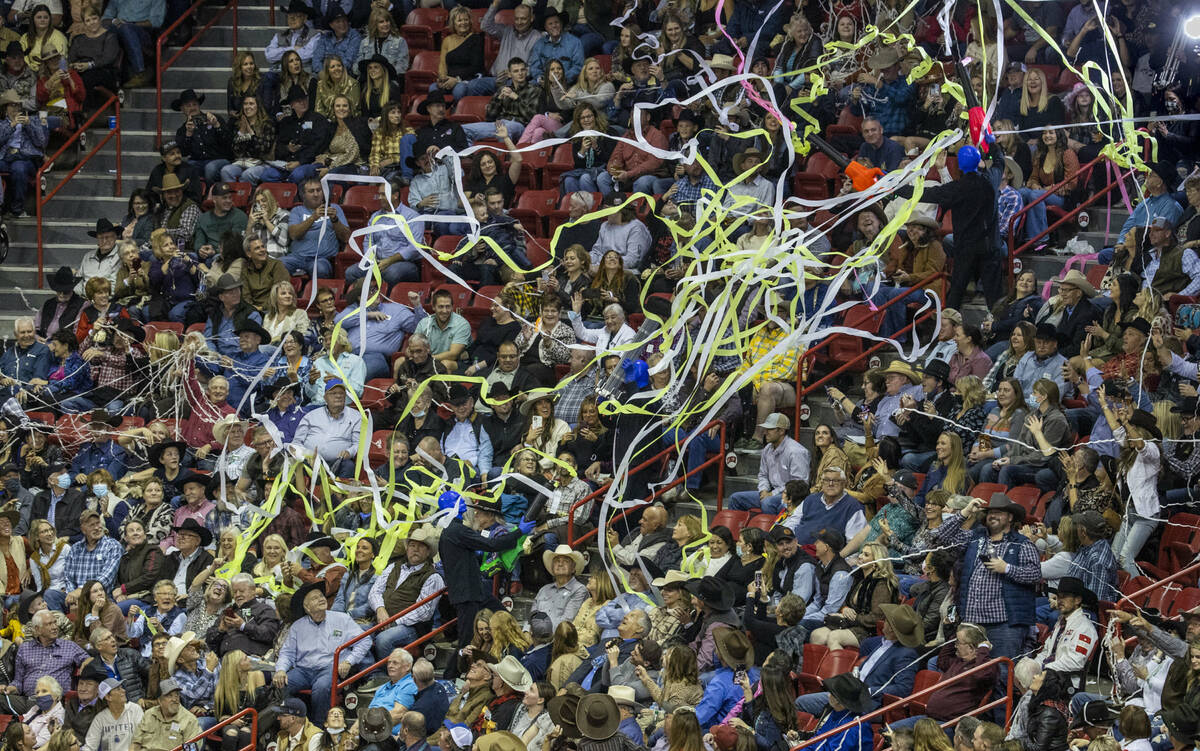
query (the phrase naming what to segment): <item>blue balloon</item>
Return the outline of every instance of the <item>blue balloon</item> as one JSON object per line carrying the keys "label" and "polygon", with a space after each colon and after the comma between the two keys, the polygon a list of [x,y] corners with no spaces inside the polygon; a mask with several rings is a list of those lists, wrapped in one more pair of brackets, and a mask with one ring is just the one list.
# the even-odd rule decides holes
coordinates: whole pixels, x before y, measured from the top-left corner
{"label": "blue balloon", "polygon": [[978,147],[971,145],[964,145],[957,151],[957,160],[960,171],[965,173],[977,171],[982,157]]}
{"label": "blue balloon", "polygon": [[465,511],[465,503],[462,503],[462,497],[457,491],[449,490],[442,493],[438,499],[438,505],[440,510],[446,510],[451,509],[456,511],[456,517],[461,518]]}

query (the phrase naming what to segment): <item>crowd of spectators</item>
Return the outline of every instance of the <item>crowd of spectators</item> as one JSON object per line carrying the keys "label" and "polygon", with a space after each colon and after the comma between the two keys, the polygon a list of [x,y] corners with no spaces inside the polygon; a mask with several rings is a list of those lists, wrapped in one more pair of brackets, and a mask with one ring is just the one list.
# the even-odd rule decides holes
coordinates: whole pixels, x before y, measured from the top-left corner
{"label": "crowd of spectators", "polygon": [[[1198,609],[1169,614],[1114,608],[1125,589],[1166,573],[1155,542],[1195,526],[1200,345],[1192,296],[1200,292],[1195,59],[1186,48],[1174,81],[1159,80],[1184,9],[1159,2],[1041,3],[1024,15],[977,4],[821,3],[458,3],[449,8],[292,0],[265,51],[237,50],[224,104],[188,88],[170,101],[176,130],[122,218],[98,217],[94,251],[46,276],[55,296],[14,327],[14,342],[0,357],[0,578],[6,607],[0,661],[10,751],[170,751],[245,708],[258,710],[257,739],[245,718],[220,728],[207,743],[233,751],[255,740],[284,748],[479,751],[780,751],[829,730],[828,751],[1037,751],[1190,748],[1200,736]],[[850,194],[854,187],[789,148],[790,131],[814,119],[835,147],[867,167],[901,170],[963,114],[944,86],[952,61],[965,58],[999,136],[979,174],[939,152],[901,234],[883,234],[911,191],[826,223],[788,217],[818,259],[877,252],[836,291],[820,275],[782,285],[765,309],[743,311],[754,327],[743,352],[673,378],[669,353],[649,354],[645,374],[614,396],[609,387],[646,313],[663,313],[700,252],[770,251],[777,203]],[[92,91],[146,83],[148,40],[181,9],[161,0],[35,5],[19,0],[5,16],[0,128],[10,213],[19,215],[51,130],[74,123]],[[845,303],[946,302],[925,355],[865,372],[859,401],[829,387],[835,419],[815,426],[807,446],[792,421],[801,349],[786,347],[789,319],[817,309],[830,293]],[[1125,187],[1136,206],[1100,261],[1111,264],[1101,284],[1072,269],[1047,301],[1033,272],[1000,286],[1008,233],[1054,245],[1046,227],[1106,177],[1077,171],[1109,144],[1108,112],[1128,98],[1159,146],[1151,170]],[[615,474],[684,439],[687,481],[617,522],[590,495]],[[734,445],[760,454],[755,488],[722,499],[731,513],[715,524],[690,501],[709,478],[695,468]],[[443,487],[476,488],[464,519],[383,532],[379,511],[417,517]],[[756,209],[687,244],[709,201],[750,198]],[[948,683],[889,723],[853,721],[940,679]],[[728,435],[690,416],[753,366],[751,382],[718,409]],[[665,477],[657,466],[624,476],[624,500],[644,500]],[[435,663],[404,648],[441,627],[452,646]],[[493,595],[493,579],[534,599],[520,622]],[[557,172],[525,163],[532,145],[558,138]],[[917,47],[860,40],[869,23],[912,36]],[[819,64],[829,87],[814,98],[810,73],[832,41],[855,47]],[[1013,660],[1015,715],[979,708],[1005,693],[1006,667]],[[977,326],[963,319],[972,279],[992,312]],[[529,211],[520,198],[540,184],[561,212]],[[910,313],[899,304],[880,317],[879,334],[901,331]],[[1107,78],[1082,84],[1064,65],[1097,64]],[[1109,702],[1086,678],[1099,669],[1118,684]],[[726,82],[743,57],[752,92]],[[936,60],[927,74],[908,80],[924,55]],[[612,413],[608,397],[648,410]],[[334,686],[381,661],[369,679]],[[952,267],[949,283],[917,284]],[[386,490],[372,495],[364,466]]]}

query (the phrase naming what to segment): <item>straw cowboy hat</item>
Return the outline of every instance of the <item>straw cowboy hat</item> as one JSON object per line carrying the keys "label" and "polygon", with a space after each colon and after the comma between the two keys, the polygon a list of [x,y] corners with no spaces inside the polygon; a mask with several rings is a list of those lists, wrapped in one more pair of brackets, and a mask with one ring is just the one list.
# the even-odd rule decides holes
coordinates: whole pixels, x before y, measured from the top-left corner
{"label": "straw cowboy hat", "polygon": [[917,616],[913,608],[906,604],[882,604],[881,610],[887,623],[895,634],[900,643],[907,647],[920,648],[925,642],[925,638],[922,621]]}
{"label": "straw cowboy hat", "polygon": [[501,678],[503,682],[517,692],[522,694],[530,689],[533,684],[532,679],[527,669],[512,655],[506,655],[503,659],[491,667],[492,672]]}
{"label": "straw cowboy hat", "polygon": [[552,573],[552,564],[554,559],[558,557],[567,557],[574,561],[576,573],[581,571],[586,563],[583,554],[573,549],[568,545],[564,544],[560,544],[552,551],[544,551],[542,557],[545,568]]}
{"label": "straw cowboy hat", "polygon": [[665,573],[665,576],[656,578],[651,582],[653,586],[659,588],[672,585],[678,585],[685,586],[692,578],[680,570],[673,569]]}
{"label": "straw cowboy hat", "polygon": [[176,664],[179,656],[184,648],[193,643],[197,643],[203,646],[204,641],[197,636],[194,632],[188,631],[183,633],[181,637],[171,637],[167,645],[166,650],[168,673],[173,675],[176,669]]}
{"label": "straw cowboy hat", "polygon": [[423,525],[411,527],[408,536],[402,539],[403,543],[412,542],[417,542],[425,544],[431,550],[436,550],[439,538],[438,531],[429,525]]}
{"label": "straw cowboy hat", "polygon": [[[230,428],[235,424],[242,422],[240,418],[234,414],[223,417],[213,424],[212,432],[215,440],[220,444],[224,444]],[[238,448],[238,446],[231,446],[231,450]]]}
{"label": "straw cowboy hat", "polygon": [[922,226],[934,231],[939,231],[941,226],[936,217],[926,211],[914,210],[905,223]]}
{"label": "straw cowboy hat", "polygon": [[896,374],[901,375],[909,379],[910,383],[915,385],[921,382],[921,378],[908,363],[898,360],[893,360],[881,373],[885,376],[892,374]]}
{"label": "straw cowboy hat", "polygon": [[1072,269],[1059,281],[1060,287],[1066,285],[1072,286],[1080,290],[1086,298],[1092,298],[1098,294],[1096,288],[1089,282],[1084,274],[1076,269]]}
{"label": "straw cowboy hat", "polygon": [[478,751],[526,751],[526,744],[516,735],[508,731],[492,731],[480,736],[473,746]]}
{"label": "straw cowboy hat", "polygon": [[163,177],[161,186],[155,189],[160,193],[164,193],[173,190],[182,190],[189,184],[190,180],[186,180],[180,181],[177,174],[173,173],[168,173]]}
{"label": "straw cowboy hat", "polygon": [[636,700],[635,690],[631,686],[621,685],[611,685],[608,690],[608,695],[612,697],[619,707],[625,706],[636,712],[640,711],[643,707]]}
{"label": "straw cowboy hat", "polygon": [[868,66],[874,70],[880,70],[885,69],[897,64],[901,61],[901,56],[897,51],[891,48],[885,48],[869,58],[867,62]]}

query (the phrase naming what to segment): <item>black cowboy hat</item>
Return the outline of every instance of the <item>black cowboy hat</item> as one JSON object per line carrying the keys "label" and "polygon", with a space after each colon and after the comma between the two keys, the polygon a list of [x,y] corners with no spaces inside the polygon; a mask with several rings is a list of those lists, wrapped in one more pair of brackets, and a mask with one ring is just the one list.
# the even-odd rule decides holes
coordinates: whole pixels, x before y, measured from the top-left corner
{"label": "black cowboy hat", "polygon": [[81,281],[81,277],[77,276],[71,268],[67,266],[61,266],[52,273],[47,275],[47,284],[52,291],[65,293],[73,290],[78,282]]}
{"label": "black cowboy hat", "polygon": [[430,94],[417,105],[417,113],[428,116],[428,107],[433,104],[440,104],[448,108],[454,100],[441,90]]}
{"label": "black cowboy hat", "polygon": [[119,225],[115,225],[106,217],[101,217],[96,224],[96,229],[93,231],[88,231],[87,235],[94,238],[103,233],[111,232],[119,235],[123,231],[123,227]]}
{"label": "black cowboy hat", "polygon": [[342,546],[334,538],[320,531],[314,531],[309,533],[306,538],[305,543],[309,549],[317,547],[325,547],[330,548],[331,552],[339,550]]}
{"label": "black cowboy hat", "polygon": [[996,510],[1008,512],[1012,516],[1013,520],[1012,524],[1013,528],[1019,527],[1024,521],[1026,514],[1025,509],[1010,498],[1005,493],[993,493],[985,508],[986,511]]}
{"label": "black cowboy hat", "polygon": [[359,75],[359,81],[367,81],[367,66],[371,63],[377,63],[383,66],[387,72],[389,81],[395,81],[398,77],[395,68],[389,60],[382,55],[377,53],[371,57],[358,61]]}
{"label": "black cowboy hat", "polygon": [[928,362],[922,372],[923,375],[939,379],[944,382],[948,381],[950,376],[950,369],[949,365],[945,360],[935,359]]}
{"label": "black cowboy hat", "polygon": [[719,578],[706,576],[701,579],[689,581],[685,586],[688,592],[717,611],[725,611],[731,609],[734,603],[734,595]]}
{"label": "black cowboy hat", "polygon": [[1162,440],[1163,436],[1157,424],[1156,418],[1150,413],[1140,409],[1134,409],[1130,414],[1127,422],[1150,433],[1155,440]]}
{"label": "black cowboy hat", "polygon": [[323,19],[326,25],[330,24],[334,21],[343,18],[349,19],[349,15],[339,3],[334,3]]}
{"label": "black cowboy hat", "polygon": [[112,427],[120,427],[123,418],[119,415],[114,415],[102,408],[97,408],[88,413],[88,423],[100,423]]}
{"label": "black cowboy hat", "polygon": [[260,337],[260,343],[270,343],[272,338],[270,333],[256,321],[248,317],[235,326],[234,333],[238,335],[244,332],[250,332],[256,334]]}
{"label": "black cowboy hat", "polygon": [[325,580],[322,579],[302,585],[293,595],[290,604],[291,608],[292,622],[297,621],[304,617],[306,613],[303,607],[303,603],[308,594],[314,591],[320,591],[324,596],[325,592]]}
{"label": "black cowboy hat", "polygon": [[1083,581],[1076,577],[1066,576],[1059,579],[1057,587],[1050,590],[1060,595],[1071,595],[1081,597],[1085,609],[1094,611],[1098,604],[1098,600],[1097,595],[1087,588]]}
{"label": "black cowboy hat", "polygon": [[1184,397],[1180,404],[1173,407],[1171,411],[1180,414],[1185,417],[1192,417],[1200,415],[1200,400],[1196,397]]}
{"label": "black cowboy hat", "polygon": [[406,165],[415,171],[420,170],[418,162],[425,154],[429,147],[434,144],[424,140],[418,139],[413,148],[412,154],[406,158]]}
{"label": "black cowboy hat", "polygon": [[1149,164],[1151,171],[1160,177],[1163,181],[1168,191],[1172,191],[1179,180],[1179,176],[1174,165],[1166,161],[1160,161]]}
{"label": "black cowboy hat", "polygon": [[[188,518],[181,524],[172,528],[175,533],[184,532],[194,533],[200,537],[201,547],[207,547],[212,544],[213,539],[212,532],[192,518]],[[204,482],[203,476],[198,475],[194,475],[199,481]]]}
{"label": "black cowboy hat", "polygon": [[484,499],[468,501],[466,505],[470,508],[498,514],[502,514],[502,505],[499,499],[482,498]]}
{"label": "black cowboy hat", "polygon": [[1139,317],[1121,325],[1122,333],[1123,334],[1125,330],[1131,328],[1136,330],[1143,334],[1145,337],[1149,338],[1151,333],[1151,325],[1146,319]]}
{"label": "black cowboy hat", "polygon": [[824,688],[842,704],[846,709],[854,714],[859,715],[866,713],[872,708],[873,703],[869,689],[861,680],[849,672],[824,679],[823,684]]}
{"label": "black cowboy hat", "polygon": [[178,112],[182,110],[182,106],[190,102],[195,102],[202,105],[205,99],[205,95],[197,93],[194,89],[189,88],[182,91],[180,95],[170,103],[171,109]]}
{"label": "black cowboy hat", "polygon": [[177,440],[175,441],[166,441],[152,446],[148,449],[147,458],[149,463],[156,468],[162,468],[162,455],[165,450],[170,447],[175,447],[179,452],[182,460],[189,445],[185,441]]}
{"label": "black cowboy hat", "polygon": [[576,714],[580,701],[586,694],[578,684],[570,684],[563,689],[563,693],[553,697],[547,702],[546,707],[552,720],[558,725],[564,729],[564,734],[568,737],[578,737],[578,728],[576,722]]}
{"label": "black cowboy hat", "polygon": [[291,0],[284,11],[284,15],[298,13],[306,15],[310,19],[316,16],[315,10],[300,0]]}
{"label": "black cowboy hat", "polygon": [[555,11],[551,9],[540,19],[539,28],[545,32],[545,25],[547,21],[553,18],[557,18],[562,24],[562,29],[564,33],[568,30],[571,25],[569,14],[565,12]]}
{"label": "black cowboy hat", "polygon": [[306,100],[310,98],[309,89],[294,83],[288,90],[286,94],[286,102],[289,104],[302,99]]}
{"label": "black cowboy hat", "polygon": [[1056,327],[1052,324],[1043,322],[1037,325],[1034,338],[1039,339],[1058,341],[1059,337]]}

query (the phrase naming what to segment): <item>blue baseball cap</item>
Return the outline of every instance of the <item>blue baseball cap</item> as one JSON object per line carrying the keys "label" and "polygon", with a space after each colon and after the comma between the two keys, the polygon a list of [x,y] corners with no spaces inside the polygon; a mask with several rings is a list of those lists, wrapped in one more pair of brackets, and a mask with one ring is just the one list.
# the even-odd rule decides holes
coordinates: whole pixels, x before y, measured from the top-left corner
{"label": "blue baseball cap", "polygon": [[339,387],[346,388],[345,384],[342,379],[334,378],[326,381],[324,388],[324,392],[328,393],[332,388]]}

